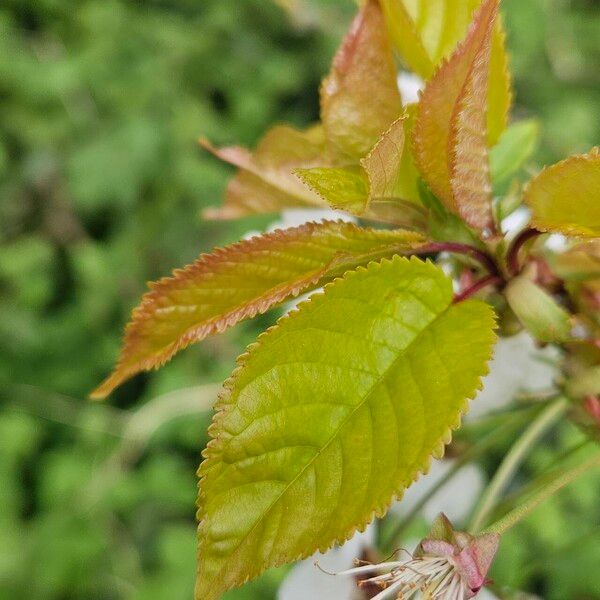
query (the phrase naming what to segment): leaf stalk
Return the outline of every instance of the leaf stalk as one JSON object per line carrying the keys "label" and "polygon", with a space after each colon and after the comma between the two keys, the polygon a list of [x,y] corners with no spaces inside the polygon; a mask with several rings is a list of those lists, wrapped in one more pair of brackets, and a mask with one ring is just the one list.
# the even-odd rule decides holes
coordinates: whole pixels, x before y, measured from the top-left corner
{"label": "leaf stalk", "polygon": [[558,469],[545,485],[532,494],[526,501],[516,507],[484,530],[483,533],[493,533],[502,535],[528,515],[544,501],[583,475],[591,469],[600,467],[600,453],[596,452],[576,466],[566,469]]}
{"label": "leaf stalk", "polygon": [[506,455],[482,496],[471,521],[469,531],[475,533],[479,531],[485,523],[496,505],[499,498],[505,490],[526,457],[535,444],[554,426],[566,411],[569,405],[568,400],[561,396],[549,404],[531,424],[519,438]]}
{"label": "leaf stalk", "polygon": [[507,254],[507,263],[509,272],[512,276],[516,276],[521,272],[520,257],[520,253],[523,247],[526,243],[542,234],[542,232],[532,228],[528,228],[521,232],[514,240]]}

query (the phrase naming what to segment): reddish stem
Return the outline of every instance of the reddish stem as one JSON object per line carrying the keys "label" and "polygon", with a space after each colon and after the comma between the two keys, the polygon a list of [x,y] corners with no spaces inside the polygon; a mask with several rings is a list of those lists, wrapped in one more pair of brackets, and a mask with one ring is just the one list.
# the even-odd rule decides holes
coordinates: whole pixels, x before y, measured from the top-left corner
{"label": "reddish stem", "polygon": [[509,271],[511,275],[516,276],[520,273],[521,268],[519,258],[520,252],[524,245],[530,240],[542,234],[542,232],[532,228],[523,231],[515,238],[507,254],[507,262]]}
{"label": "reddish stem", "polygon": [[498,275],[491,274],[482,278],[466,289],[454,296],[454,303],[458,303],[469,298],[486,287],[503,283],[503,279]]}
{"label": "reddish stem", "polygon": [[413,254],[430,254],[444,252],[462,254],[471,257],[482,265],[490,274],[499,275],[498,267],[492,257],[486,253],[472,246],[464,244],[449,242],[433,242],[416,249]]}

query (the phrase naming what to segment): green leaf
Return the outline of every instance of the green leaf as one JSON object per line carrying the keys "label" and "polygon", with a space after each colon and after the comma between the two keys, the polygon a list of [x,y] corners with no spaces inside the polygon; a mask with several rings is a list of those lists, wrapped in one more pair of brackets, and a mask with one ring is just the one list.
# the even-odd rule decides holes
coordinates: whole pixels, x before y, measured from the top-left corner
{"label": "green leaf", "polygon": [[571,235],[591,237],[600,237],[600,148],[594,148],[589,154],[573,156],[542,171],[529,185],[525,194],[525,200],[533,212],[533,223],[538,229]]}
{"label": "green leaf", "polygon": [[151,285],[152,290],[144,296],[139,307],[134,310],[131,321],[126,330],[124,345],[116,370],[91,394],[95,399],[104,397],[125,380],[139,372],[161,366],[180,350],[215,333],[221,332],[242,320],[265,312],[273,306],[306,290],[317,287],[330,278],[373,258],[409,250],[424,241],[419,234],[398,230],[383,230],[363,229],[349,223],[327,221],[262,235],[203,255],[194,263]]}
{"label": "green leaf", "polygon": [[396,120],[387,131],[382,134],[378,141],[365,157],[360,160],[358,165],[341,168],[325,168],[299,169],[295,171],[300,179],[332,206],[361,216],[368,208],[372,200],[379,200],[401,197],[402,188],[405,184],[403,176],[408,174],[408,166],[404,159],[405,137],[404,122],[407,117],[403,116]]}
{"label": "green leaf", "polygon": [[600,395],[600,366],[594,366],[580,371],[571,379],[567,382],[566,390],[570,398],[583,398],[589,395],[597,396]]}
{"label": "green leaf", "polygon": [[475,15],[467,36],[448,60],[444,62],[427,85],[420,99],[413,137],[416,163],[421,174],[437,197],[451,210],[460,216],[472,227],[485,234],[493,231],[495,227],[492,208],[492,193],[489,169],[486,129],[487,97],[493,30],[497,21],[499,0],[485,0]]}
{"label": "green leaf", "polygon": [[423,180],[419,180],[419,192],[422,203],[429,211],[426,233],[432,240],[439,241],[446,241],[457,242],[485,249],[485,247],[472,230],[468,228],[464,221],[456,215],[448,210],[431,191]]}
{"label": "green leaf", "polygon": [[365,210],[369,199],[369,185],[365,173],[361,167],[333,168],[296,169],[295,173],[306,185],[334,208],[361,215]]}
{"label": "green leaf", "polygon": [[345,157],[359,159],[367,154],[382,134],[402,114],[402,104],[397,83],[397,74],[391,45],[387,37],[383,14],[377,0],[367,0],[355,20],[334,59],[331,73],[323,82],[321,89],[321,116],[327,139],[334,151]]}
{"label": "green leaf", "polygon": [[567,341],[570,337],[571,328],[570,315],[545,291],[524,275],[513,279],[506,288],[505,295],[510,306],[524,327],[531,332],[536,339],[543,342],[554,342]]}
{"label": "green leaf", "polygon": [[571,281],[576,281],[595,280],[600,279],[600,240],[596,239],[576,244],[563,253],[558,255],[553,253],[548,256],[552,269],[560,278]]}
{"label": "green leaf", "polygon": [[385,133],[383,133],[376,144],[360,162],[365,171],[369,184],[370,200],[378,199],[400,198],[405,200],[419,202],[417,187],[418,172],[415,165],[410,146],[407,142],[410,138],[416,115],[416,105],[410,105],[406,107],[405,114],[394,122]]}
{"label": "green leaf", "polygon": [[196,600],[216,600],[223,592],[254,577],[266,569],[324,550],[365,528],[375,515],[382,516],[390,504],[429,466],[431,456],[439,456],[485,374],[495,338],[493,310],[486,304],[475,299],[453,305],[452,282],[432,263],[397,257],[346,273],[269,330],[242,357],[219,402],[200,473],[199,518],[199,566],[196,590]]}
{"label": "green leaf", "polygon": [[490,167],[492,179],[495,188],[505,183],[519,171],[533,155],[539,141],[539,123],[534,119],[516,123],[507,128],[495,147],[490,150]]}
{"label": "green leaf", "polygon": [[[475,10],[482,4],[482,0],[381,0],[390,36],[398,51],[409,67],[427,81],[431,78],[456,48],[459,43],[466,35]],[[494,146],[506,126],[507,118],[512,101],[511,79],[508,67],[508,59],[505,47],[505,35],[500,19],[494,30],[491,50],[489,87],[487,91],[488,143]]]}
{"label": "green leaf", "polygon": [[411,151],[405,140],[414,122],[415,106],[407,107],[406,113],[394,122],[365,157],[360,160],[360,165],[341,168],[325,168],[299,169],[295,171],[300,179],[332,206],[366,218],[420,228],[424,227],[424,212],[420,204],[417,188],[418,173],[414,164]]}

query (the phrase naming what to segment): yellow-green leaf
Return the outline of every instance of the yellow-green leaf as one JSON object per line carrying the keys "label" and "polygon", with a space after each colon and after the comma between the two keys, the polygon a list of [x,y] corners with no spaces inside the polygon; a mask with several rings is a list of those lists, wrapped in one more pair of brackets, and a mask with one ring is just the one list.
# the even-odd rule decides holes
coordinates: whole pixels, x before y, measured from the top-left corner
{"label": "yellow-green leaf", "polygon": [[406,162],[404,158],[405,140],[404,117],[400,117],[381,136],[375,145],[366,156],[359,161],[360,165],[342,168],[324,168],[300,169],[295,172],[304,182],[332,206],[360,215],[366,211],[371,200],[376,199],[401,198],[402,187],[406,185],[402,178],[406,173],[406,167],[401,171]]}
{"label": "yellow-green leaf", "polygon": [[579,399],[589,395],[597,396],[600,395],[600,366],[593,366],[595,367],[586,368],[577,373],[576,376],[567,381],[566,390],[570,397]]}
{"label": "yellow-green leaf", "polygon": [[506,48],[506,35],[503,28],[501,16],[499,15],[493,35],[489,71],[487,114],[487,138],[488,144],[491,148],[496,144],[507,127],[508,119],[513,100],[512,80],[509,65],[509,60]]}
{"label": "yellow-green leaf", "polygon": [[499,188],[510,180],[523,167],[533,154],[538,144],[540,127],[538,121],[532,119],[518,122],[508,127],[501,137],[497,145],[490,150],[490,165],[491,177],[495,188]]}
{"label": "yellow-green leaf", "polygon": [[273,306],[306,290],[317,287],[332,277],[374,257],[406,251],[424,241],[418,234],[402,231],[363,229],[349,223],[329,222],[311,223],[295,228],[263,235],[202,255],[196,262],[153,284],[132,315],[132,319],[126,330],[123,350],[115,370],[91,395],[96,398],[103,398],[124,381],[140,371],[155,368],[165,363],[179,350],[210,335],[220,332],[242,320],[263,313]]}
{"label": "yellow-green leaf", "polygon": [[[466,34],[474,12],[481,4],[482,0],[381,0],[389,32],[395,46],[409,67],[427,81],[431,78],[443,60],[449,57]],[[512,102],[512,89],[505,43],[505,34],[501,24],[498,20],[493,37],[490,65],[490,83],[487,95],[488,99],[488,140],[490,147],[496,143],[506,126],[508,113]]]}
{"label": "yellow-green leaf", "polygon": [[334,208],[346,211],[355,214],[361,214],[365,211],[369,197],[369,185],[365,173],[361,167],[297,169],[296,174],[306,185]]}
{"label": "yellow-green leaf", "polygon": [[397,84],[397,75],[391,45],[386,34],[384,18],[377,0],[368,0],[361,9],[334,60],[331,72],[321,86],[321,116],[327,139],[335,152],[350,158],[359,159],[367,154],[385,130],[401,115],[402,106]]}
{"label": "yellow-green leaf", "polygon": [[405,126],[404,121],[406,117],[401,117],[394,122],[365,157],[359,161],[367,176],[369,184],[369,198],[404,198],[403,191],[404,182],[403,177],[407,174],[402,172],[403,159],[405,155]]}
{"label": "yellow-green leaf", "polygon": [[387,26],[391,37],[398,51],[415,73],[426,79],[430,78],[435,69],[434,63],[423,43],[422,37],[414,19],[409,12],[403,0],[380,0],[385,14]]}
{"label": "yellow-green leaf", "polygon": [[276,126],[267,133],[253,152],[238,146],[216,149],[205,139],[200,140],[201,145],[222,160],[238,167],[239,172],[228,185],[223,206],[217,209],[209,209],[205,211],[205,217],[216,219],[234,219],[250,214],[279,212],[283,209],[297,207],[320,207],[326,205],[320,197],[301,184],[293,174],[293,169],[321,165],[329,163],[322,127],[318,126],[313,127],[305,131],[300,131],[287,126]]}
{"label": "yellow-green leaf", "polygon": [[480,231],[492,230],[494,226],[491,199],[492,195],[487,147],[486,122],[486,95],[493,28],[497,18],[499,0],[485,0],[475,15],[473,25],[467,36],[447,62],[443,64],[428,84],[421,98],[414,134],[416,163],[431,189],[449,209],[457,213],[469,224]]}
{"label": "yellow-green leaf", "polygon": [[600,239],[596,239],[577,244],[561,254],[550,254],[549,259],[553,271],[564,280],[579,281],[595,279],[600,279]]}
{"label": "yellow-green leaf", "polygon": [[375,515],[382,516],[388,507],[428,467],[431,456],[439,456],[485,374],[495,338],[493,310],[476,299],[453,305],[452,282],[431,263],[397,257],[345,274],[273,327],[242,357],[219,402],[200,473],[199,512],[199,555],[196,600],[216,600],[222,593],[275,566],[325,550],[365,527]]}
{"label": "yellow-green leaf", "polygon": [[573,156],[561,162],[544,169],[529,185],[525,194],[525,200],[533,212],[533,224],[542,231],[551,231],[570,235],[592,237],[600,237],[600,150],[596,147],[589,154]]}
{"label": "yellow-green leaf", "polygon": [[406,136],[414,121],[415,108],[409,106],[406,114],[395,121],[381,137],[366,157],[360,160],[360,166],[340,168],[326,168],[300,169],[295,172],[311,189],[317,193],[333,207],[372,219],[400,223],[424,224],[420,208],[410,203],[419,203],[417,187],[418,173],[415,166],[410,148],[405,142]]}
{"label": "yellow-green leaf", "polygon": [[569,313],[564,309],[545,291],[524,275],[513,279],[505,289],[505,296],[510,306],[524,327],[537,339],[542,342],[566,342],[571,336],[571,322]]}

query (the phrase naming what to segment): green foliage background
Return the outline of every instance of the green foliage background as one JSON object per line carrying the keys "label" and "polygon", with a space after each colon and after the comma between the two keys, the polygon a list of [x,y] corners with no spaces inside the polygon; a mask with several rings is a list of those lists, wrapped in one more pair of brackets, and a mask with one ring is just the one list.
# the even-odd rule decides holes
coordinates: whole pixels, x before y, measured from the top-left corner
{"label": "green foliage background", "polygon": [[[166,369],[129,382],[105,405],[88,404],[84,397],[109,370],[118,350],[122,327],[144,289],[144,284],[195,258],[199,252],[236,239],[246,231],[266,225],[265,219],[219,224],[201,222],[199,209],[218,202],[230,171],[196,148],[196,139],[203,134],[218,143],[239,142],[251,145],[274,122],[308,123],[318,118],[317,89],[353,8],[352,0],[281,0],[280,4],[296,8],[293,16],[266,0],[4,0],[0,6],[0,521],[0,600],[169,599],[190,598],[195,568],[195,473],[209,415],[199,410],[216,396],[213,383],[226,377],[238,352],[272,317],[265,317],[186,351]],[[600,13],[595,0],[504,0],[504,7],[516,80],[518,116],[539,116],[545,133],[536,158],[542,164],[591,147],[600,140],[600,82],[598,78]],[[496,575],[501,581],[535,591],[548,598],[600,598],[597,492],[582,483],[548,504],[514,532],[510,550],[501,554]],[[250,600],[271,598],[282,574],[279,570],[229,597]],[[532,472],[545,463],[542,455],[532,458]]]}

